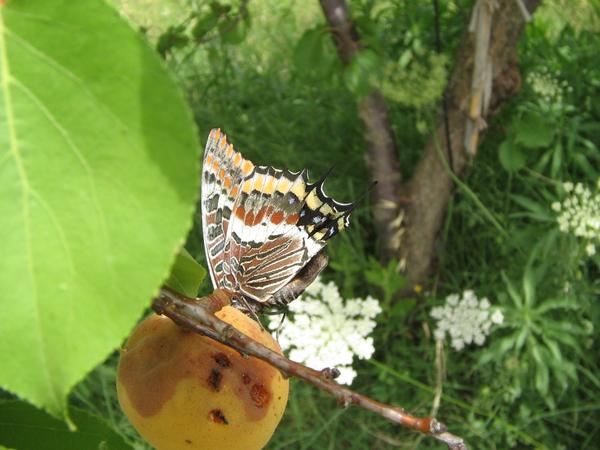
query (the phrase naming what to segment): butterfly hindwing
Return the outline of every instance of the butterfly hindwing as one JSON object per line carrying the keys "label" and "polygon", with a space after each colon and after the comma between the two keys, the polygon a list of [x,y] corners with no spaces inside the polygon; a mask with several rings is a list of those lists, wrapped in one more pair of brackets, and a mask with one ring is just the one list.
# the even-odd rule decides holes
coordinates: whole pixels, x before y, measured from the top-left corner
{"label": "butterfly hindwing", "polygon": [[202,210],[205,250],[214,287],[238,292],[253,300],[263,303],[270,303],[277,292],[287,285],[326,244],[328,240],[347,225],[353,205],[339,203],[327,196],[323,190],[324,177],[316,183],[309,183],[306,171],[292,172],[267,166],[256,166],[236,152],[220,130],[212,130],[207,143],[204,160],[202,190]]}

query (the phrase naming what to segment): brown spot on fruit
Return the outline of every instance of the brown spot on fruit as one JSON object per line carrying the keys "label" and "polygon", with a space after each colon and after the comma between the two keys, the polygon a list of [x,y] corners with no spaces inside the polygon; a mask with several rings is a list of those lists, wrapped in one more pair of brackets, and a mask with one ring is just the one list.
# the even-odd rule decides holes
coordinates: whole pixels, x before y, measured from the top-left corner
{"label": "brown spot on fruit", "polygon": [[189,445],[193,444],[191,443],[193,442],[189,439],[185,439],[185,443]]}
{"label": "brown spot on fruit", "polygon": [[221,368],[227,368],[231,366],[231,362],[227,356],[223,353],[218,353],[214,355],[214,359]]}
{"label": "brown spot on fruit", "polygon": [[212,369],[208,378],[208,382],[211,387],[216,391],[219,391],[221,387],[222,376],[221,372],[218,369],[214,368],[216,369]]}
{"label": "brown spot on fruit", "polygon": [[213,422],[227,425],[229,423],[222,411],[219,409],[214,409],[210,411],[209,416],[210,420],[214,421]]}
{"label": "brown spot on fruit", "polygon": [[248,385],[252,381],[250,376],[246,373],[242,373],[242,381],[244,385]]}
{"label": "brown spot on fruit", "polygon": [[254,384],[251,389],[250,394],[251,398],[255,405],[259,408],[264,408],[269,403],[271,395],[269,391],[261,384]]}

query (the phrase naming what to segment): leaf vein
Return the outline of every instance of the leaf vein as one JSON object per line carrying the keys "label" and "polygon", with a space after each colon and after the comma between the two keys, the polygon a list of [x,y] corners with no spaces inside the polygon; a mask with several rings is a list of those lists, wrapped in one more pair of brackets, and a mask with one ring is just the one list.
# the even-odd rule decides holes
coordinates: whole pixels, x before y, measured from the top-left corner
{"label": "leaf vein", "polygon": [[4,22],[4,16],[0,13],[0,43],[1,85],[5,105],[7,126],[9,134],[9,150],[15,161],[22,187],[23,215],[23,219],[25,231],[25,243],[27,250],[27,267],[29,276],[31,280],[31,290],[33,303],[36,317],[31,320],[37,325],[36,329],[40,346],[40,354],[42,369],[50,392],[56,404],[60,403],[56,388],[50,375],[50,371],[46,354],[39,307],[39,299],[37,291],[35,275],[33,267],[33,258],[31,244],[31,222],[29,207],[29,199],[30,185],[20,152],[16,132],[12,108],[10,88],[9,84],[10,78],[10,73],[6,43],[5,38],[7,32]]}

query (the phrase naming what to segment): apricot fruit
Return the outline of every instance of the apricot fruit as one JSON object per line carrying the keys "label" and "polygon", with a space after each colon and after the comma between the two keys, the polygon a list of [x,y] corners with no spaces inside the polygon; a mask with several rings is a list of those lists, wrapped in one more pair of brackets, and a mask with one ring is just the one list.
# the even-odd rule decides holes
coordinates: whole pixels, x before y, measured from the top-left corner
{"label": "apricot fruit", "polygon": [[[257,450],[263,448],[272,436],[284,412],[288,396],[289,383],[277,369],[253,357],[244,357],[234,350],[207,337],[182,329],[166,317],[153,314],[138,325],[122,349],[117,376],[117,391],[120,404],[131,423],[146,440],[159,450]],[[254,321],[235,308],[227,306],[215,314],[221,319],[256,341],[279,353],[281,349],[275,340]]]}

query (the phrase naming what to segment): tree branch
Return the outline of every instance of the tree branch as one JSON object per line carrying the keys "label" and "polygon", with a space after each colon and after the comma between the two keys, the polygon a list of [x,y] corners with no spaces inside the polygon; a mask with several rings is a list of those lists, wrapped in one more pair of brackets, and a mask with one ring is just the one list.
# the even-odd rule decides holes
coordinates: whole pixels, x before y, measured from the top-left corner
{"label": "tree branch", "polygon": [[356,405],[379,415],[394,423],[401,425],[431,436],[445,443],[452,450],[466,450],[467,446],[461,438],[446,431],[446,426],[434,418],[418,418],[407,413],[401,408],[381,403],[342,386],[332,380],[332,369],[318,371],[292,361],[267,348],[248,337],[214,315],[217,310],[230,303],[231,295],[224,291],[218,290],[206,297],[196,299],[188,298],[164,286],[153,303],[153,309],[159,314],[167,316],[183,328],[207,336],[244,354],[255,357],[279,369],[284,375],[297,377],[310,384],[329,393],[344,407]]}
{"label": "tree branch", "polygon": [[[371,178],[378,181],[373,189],[374,219],[378,231],[381,258],[384,262],[395,254],[398,250],[400,242],[399,237],[399,230],[401,222],[398,218],[398,212],[401,195],[401,173],[397,153],[395,138],[391,124],[388,107],[379,90],[374,90],[358,102],[358,111],[365,128],[367,144],[366,158]],[[361,46],[359,34],[350,17],[348,9],[344,0],[320,0],[321,7],[331,30],[332,37],[336,46],[340,59],[344,65],[349,65],[352,59],[359,51]]]}

